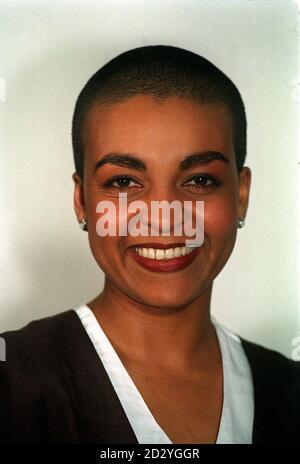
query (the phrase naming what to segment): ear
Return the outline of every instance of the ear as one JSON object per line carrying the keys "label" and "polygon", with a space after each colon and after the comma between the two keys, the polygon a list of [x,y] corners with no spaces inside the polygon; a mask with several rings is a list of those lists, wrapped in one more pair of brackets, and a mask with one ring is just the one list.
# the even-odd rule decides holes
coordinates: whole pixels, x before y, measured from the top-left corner
{"label": "ear", "polygon": [[72,176],[75,185],[74,186],[74,209],[79,223],[82,219],[86,219],[86,213],[84,197],[83,181],[81,177],[75,172]]}
{"label": "ear", "polygon": [[251,179],[251,170],[247,167],[243,167],[240,173],[239,174],[239,201],[238,208],[239,218],[244,219],[245,219],[247,211],[249,200],[250,191]]}

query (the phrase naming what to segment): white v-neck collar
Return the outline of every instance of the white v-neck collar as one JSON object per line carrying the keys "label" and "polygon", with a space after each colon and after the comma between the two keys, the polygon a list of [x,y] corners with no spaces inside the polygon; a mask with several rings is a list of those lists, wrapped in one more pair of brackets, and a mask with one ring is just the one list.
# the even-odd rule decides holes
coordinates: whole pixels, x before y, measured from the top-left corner
{"label": "white v-neck collar", "polygon": [[[216,444],[226,443],[251,443],[254,412],[253,385],[249,363],[242,347],[239,337],[225,328],[212,318],[218,337],[222,357],[223,371],[223,404],[220,425]],[[93,312],[85,303],[74,309],[80,319],[98,354],[109,377],[134,432],[139,443],[148,444],[172,444],[171,440],[157,422],[151,412],[104,331],[100,325]]]}

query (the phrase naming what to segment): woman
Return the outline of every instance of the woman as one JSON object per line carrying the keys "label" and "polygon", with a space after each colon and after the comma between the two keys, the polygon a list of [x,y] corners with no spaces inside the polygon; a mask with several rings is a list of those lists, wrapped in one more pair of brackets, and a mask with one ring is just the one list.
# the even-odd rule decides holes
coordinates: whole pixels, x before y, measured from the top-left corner
{"label": "woman", "polygon": [[[1,364],[1,438],[3,442],[78,443],[273,443],[281,442],[296,443],[300,441],[299,388],[299,364],[280,354],[246,341],[221,326],[209,316],[213,283],[232,253],[238,228],[244,225],[249,198],[251,171],[244,164],[246,153],[246,119],[244,106],[238,90],[228,77],[207,60],[189,51],[169,46],[149,46],[128,51],[116,57],[93,75],[79,95],[74,112],[72,132],[76,171],[73,176],[75,187],[74,201],[77,218],[82,229],[87,231],[91,250],[105,277],[104,289],[94,300],[60,314],[32,322],[22,329],[1,334],[6,343],[7,361]],[[193,224],[198,218],[196,204],[204,205],[202,240],[190,248],[186,228],[180,237],[175,233],[178,217],[161,215],[156,222],[149,212],[157,200],[192,204]],[[143,234],[137,235],[134,227],[124,229],[136,215],[129,207],[135,200],[145,207],[146,215],[139,217]],[[128,208],[125,220],[120,211],[120,194],[126,194]],[[164,220],[170,224],[170,235],[162,235]],[[107,214],[108,205],[114,206],[113,212]]]}

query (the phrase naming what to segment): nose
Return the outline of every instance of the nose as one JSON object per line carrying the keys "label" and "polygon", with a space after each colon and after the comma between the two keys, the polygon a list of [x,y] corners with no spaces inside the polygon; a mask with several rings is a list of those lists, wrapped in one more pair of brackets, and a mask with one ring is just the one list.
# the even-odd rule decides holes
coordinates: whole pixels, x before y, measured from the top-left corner
{"label": "nose", "polygon": [[170,181],[170,179],[165,177],[160,177],[159,181],[152,184],[151,188],[142,199],[145,204],[145,208],[141,217],[141,223],[148,228],[150,234],[155,236],[162,235],[169,236],[171,235],[182,236],[183,214],[183,199],[176,187],[175,182]]}
{"label": "nose", "polygon": [[204,201],[187,200],[180,193],[162,186],[159,190],[149,192],[140,199],[128,203],[128,211],[129,215],[123,218],[128,225],[129,233],[148,236],[175,236],[184,238],[196,236],[196,239],[188,240],[190,246],[201,246],[204,236]]}
{"label": "nose", "polygon": [[204,239],[204,201],[188,200],[172,196],[163,199],[152,196],[145,203],[145,207],[140,217],[141,222],[150,233],[151,236],[164,236],[193,237],[187,241],[188,246],[201,246]]}
{"label": "nose", "polygon": [[183,210],[183,203],[178,199],[158,199],[152,198],[147,203],[147,208],[145,208],[145,212],[141,218],[141,222],[147,225],[150,230],[151,228],[151,235],[171,235],[182,236]]}

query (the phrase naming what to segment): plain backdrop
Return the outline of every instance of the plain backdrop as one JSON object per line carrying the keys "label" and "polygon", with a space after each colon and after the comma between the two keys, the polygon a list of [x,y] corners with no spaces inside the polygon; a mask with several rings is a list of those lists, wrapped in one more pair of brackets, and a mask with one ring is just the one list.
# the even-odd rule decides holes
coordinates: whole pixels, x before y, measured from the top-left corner
{"label": "plain backdrop", "polygon": [[289,1],[193,1],[189,0],[89,1],[0,1],[0,218],[0,332],[20,328],[30,321],[61,312],[88,301],[98,294],[103,284],[103,276],[90,252],[86,233],[80,231],[73,210],[73,183],[71,177],[74,170],[71,143],[71,122],[75,101],[83,85],[96,70],[116,55],[128,49],[150,44],[165,44],[183,47],[206,57],[223,70],[238,86],[245,102],[248,120],[248,148],[247,165],[251,168],[253,177],[249,208],[245,227],[239,231],[235,249],[229,261],[214,284],[212,313],[222,323],[245,338],[277,350],[291,357],[291,342],[299,333],[299,221],[298,217],[297,160],[297,141],[299,74],[298,58],[300,33],[296,3]]}

